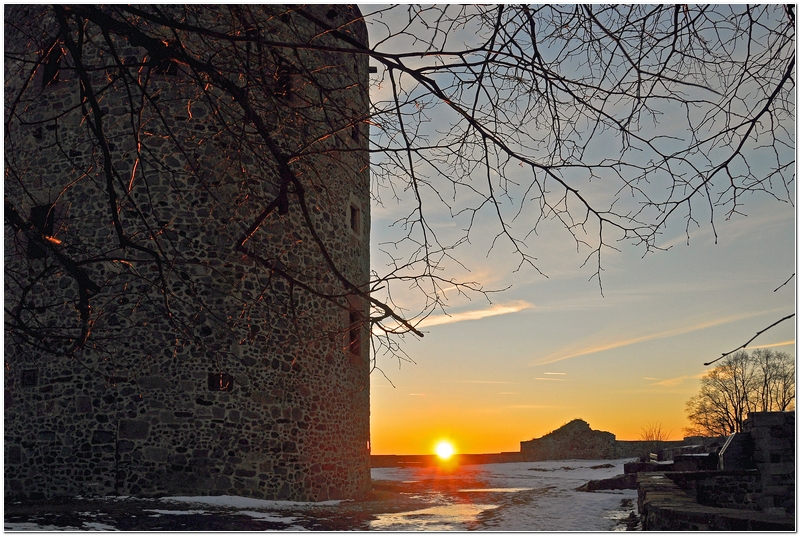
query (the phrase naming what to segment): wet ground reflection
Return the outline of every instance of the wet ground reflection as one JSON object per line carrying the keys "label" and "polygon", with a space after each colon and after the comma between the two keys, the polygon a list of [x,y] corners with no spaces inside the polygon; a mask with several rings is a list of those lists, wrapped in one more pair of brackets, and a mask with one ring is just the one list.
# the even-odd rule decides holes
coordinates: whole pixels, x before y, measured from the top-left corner
{"label": "wet ground reflection", "polygon": [[457,504],[453,505],[438,506],[409,512],[391,514],[377,514],[377,519],[371,522],[369,528],[373,530],[423,530],[427,531],[460,530],[475,528],[478,516],[485,511],[498,508],[498,505],[472,504]]}

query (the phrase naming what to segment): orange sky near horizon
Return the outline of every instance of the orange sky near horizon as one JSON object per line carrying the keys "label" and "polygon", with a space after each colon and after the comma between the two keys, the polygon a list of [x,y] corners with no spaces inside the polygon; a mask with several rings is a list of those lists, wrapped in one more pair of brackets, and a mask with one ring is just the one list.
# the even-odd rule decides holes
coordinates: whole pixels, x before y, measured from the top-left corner
{"label": "orange sky near horizon", "polygon": [[[622,239],[637,236],[607,224],[598,245],[600,226],[587,211],[562,201],[547,210],[537,208],[544,194],[535,193],[528,163],[487,151],[488,185],[501,167],[503,176],[496,191],[483,189],[487,178],[478,158],[448,168],[445,162],[477,150],[478,144],[410,156],[422,181],[413,188],[374,164],[391,162],[394,157],[372,154],[374,199],[371,209],[371,265],[376,274],[392,273],[391,285],[376,285],[373,296],[384,299],[426,334],[421,339],[408,335],[396,339],[410,362],[404,362],[378,346],[371,378],[371,449],[373,454],[433,454],[437,441],[449,440],[459,454],[517,452],[521,442],[543,436],[576,418],[584,419],[595,430],[611,432],[620,440],[638,440],[646,427],[657,423],[670,439],[681,440],[688,425],[684,404],[699,392],[701,376],[710,369],[702,365],[739,346],[761,330],[796,310],[796,268],[797,264],[795,146],[752,139],[735,150],[744,152],[723,166],[728,175],[710,173],[707,184],[722,182],[695,199],[687,211],[677,210],[675,178],[709,172],[730,148],[714,146],[714,157],[693,144],[685,165],[623,187],[610,164],[619,151],[626,165],[644,168],[665,155],[629,147],[628,137],[606,127],[581,138],[580,151],[569,150],[570,168],[563,176],[574,190],[610,212],[659,221],[653,250]],[[372,103],[394,109],[397,86],[425,112],[417,133],[422,147],[438,147],[458,116],[431,103],[426,88],[415,79],[393,82],[379,73],[370,92]],[[374,5],[365,12],[371,41],[393,53],[401,46],[427,51],[433,45],[413,32],[431,30],[424,24],[410,24],[407,8],[392,13]],[[674,150],[706,130],[687,120],[684,105],[666,102],[650,119],[637,121],[636,133]],[[748,348],[768,347],[795,356],[796,317],[759,336]],[[550,161],[548,128],[530,118],[531,146],[515,133],[508,140],[533,160]],[[412,279],[418,272],[397,268],[422,262],[419,228],[435,231],[434,281]],[[773,177],[769,187],[744,189],[736,201],[718,205],[705,196],[722,196],[728,180],[740,176]],[[643,202],[651,194],[677,212],[668,217]],[[396,133],[373,128],[373,135],[391,147]],[[786,184],[779,183],[773,156],[786,163]],[[505,237],[524,234],[523,252],[536,268],[522,261],[518,244]],[[794,133],[797,123],[787,113],[778,128]],[[398,40],[387,37],[393,23],[406,28]],[[465,27],[447,38],[471,40],[473,36]],[[576,125],[595,121],[575,111]],[[476,173],[454,180],[440,174]],[[484,289],[487,293],[464,291],[466,286]],[[496,212],[508,211],[501,225]],[[483,201],[490,198],[503,200],[496,205]],[[598,166],[589,174],[581,165]],[[644,198],[632,194],[642,186]]]}
{"label": "orange sky near horizon", "polygon": [[[543,436],[574,419],[583,419],[595,430],[609,431],[620,440],[638,440],[647,425],[658,423],[670,439],[682,439],[687,422],[684,404],[700,390],[700,377],[710,369],[703,364],[738,346],[762,329],[795,310],[795,282],[781,286],[795,270],[795,208],[766,202],[750,204],[749,216],[716,223],[717,237],[706,230],[694,233],[690,245],[675,240],[672,249],[643,257],[633,248],[606,255],[602,294],[585,273],[568,265],[570,244],[556,240],[547,242],[548,278],[522,271],[510,273],[479,249],[475,256],[464,255],[475,277],[496,288],[511,287],[487,300],[452,297],[449,316],[433,315],[421,323],[424,338],[407,337],[400,343],[413,364],[378,355],[376,371],[371,374],[371,446],[373,454],[433,454],[436,441],[448,438],[459,453],[519,452],[519,442]],[[795,356],[795,320],[781,324],[758,337],[748,348],[768,347]],[[381,243],[380,229],[387,227],[380,210],[373,210],[373,242]]]}
{"label": "orange sky near horizon", "polygon": [[[699,379],[689,379],[678,387],[661,393],[610,386],[600,401],[594,394],[603,390],[587,384],[591,379],[585,379],[568,388],[563,385],[537,385],[543,392],[544,398],[555,397],[554,391],[559,390],[571,399],[571,404],[527,404],[519,399],[525,398],[519,387],[500,383],[445,384],[426,392],[406,393],[381,383],[382,377],[373,379],[372,400],[373,408],[372,431],[372,454],[432,454],[437,441],[449,440],[458,453],[517,452],[520,448],[520,442],[540,437],[577,418],[587,421],[592,429],[613,432],[619,440],[639,440],[643,428],[652,423],[660,423],[664,431],[670,433],[670,439],[682,439],[684,427],[689,424],[682,411],[684,402],[699,390]],[[630,399],[637,400],[634,404],[626,403]],[[544,384],[548,380],[532,381]],[[620,412],[620,406],[630,408]],[[406,368],[416,369],[419,365]]]}
{"label": "orange sky near horizon", "polygon": [[[587,421],[592,429],[611,432],[620,440],[640,440],[643,429],[658,423],[671,441],[684,438],[684,428],[690,424],[684,413],[685,402],[699,391],[699,375],[647,382],[643,380],[641,385],[621,385],[612,378],[587,373],[567,387],[568,380],[533,380],[540,398],[547,400],[568,399],[568,404],[525,404],[525,390],[508,382],[445,383],[425,382],[432,388],[413,392],[404,392],[398,387],[393,388],[379,375],[372,375],[372,454],[433,454],[437,443],[443,440],[451,442],[457,453],[468,454],[520,451],[520,442],[540,437],[577,418]],[[395,383],[400,383],[398,375],[424,373],[425,366],[418,363],[389,374]],[[793,351],[792,345],[777,350]]]}

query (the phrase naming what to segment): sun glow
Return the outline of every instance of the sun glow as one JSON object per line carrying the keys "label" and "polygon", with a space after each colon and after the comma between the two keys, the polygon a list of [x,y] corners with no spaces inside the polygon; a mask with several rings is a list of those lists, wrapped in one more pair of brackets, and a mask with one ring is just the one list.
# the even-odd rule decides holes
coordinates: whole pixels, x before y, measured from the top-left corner
{"label": "sun glow", "polygon": [[455,453],[454,448],[451,443],[445,441],[441,441],[436,444],[435,451],[438,457],[443,460],[447,460]]}

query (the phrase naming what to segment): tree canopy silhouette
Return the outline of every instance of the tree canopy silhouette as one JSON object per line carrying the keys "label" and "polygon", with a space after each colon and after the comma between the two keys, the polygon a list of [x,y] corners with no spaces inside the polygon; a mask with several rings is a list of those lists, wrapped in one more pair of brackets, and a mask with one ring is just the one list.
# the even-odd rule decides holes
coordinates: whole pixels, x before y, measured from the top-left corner
{"label": "tree canopy silhouette", "polygon": [[794,358],[783,352],[774,352],[769,349],[757,349],[750,353],[740,351],[726,357],[715,367],[702,377],[700,393],[689,400],[686,405],[686,410],[692,426],[685,431],[690,435],[725,436],[742,431],[742,424],[750,412],[789,411],[795,408],[795,369]]}

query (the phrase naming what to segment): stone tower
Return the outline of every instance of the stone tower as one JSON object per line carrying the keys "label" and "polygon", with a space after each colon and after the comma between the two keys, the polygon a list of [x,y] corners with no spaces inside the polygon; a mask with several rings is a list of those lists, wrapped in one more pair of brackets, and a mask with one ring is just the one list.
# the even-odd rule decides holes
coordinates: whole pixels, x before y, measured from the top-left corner
{"label": "stone tower", "polygon": [[366,27],[356,7],[338,6],[101,6],[5,6],[5,496],[224,494],[297,500],[357,498],[369,491],[369,263],[368,72]]}

